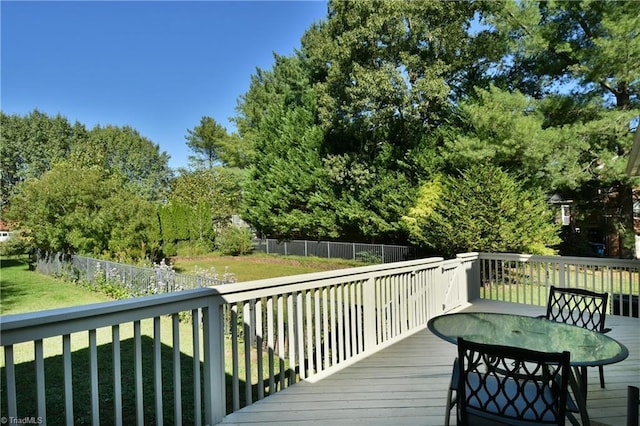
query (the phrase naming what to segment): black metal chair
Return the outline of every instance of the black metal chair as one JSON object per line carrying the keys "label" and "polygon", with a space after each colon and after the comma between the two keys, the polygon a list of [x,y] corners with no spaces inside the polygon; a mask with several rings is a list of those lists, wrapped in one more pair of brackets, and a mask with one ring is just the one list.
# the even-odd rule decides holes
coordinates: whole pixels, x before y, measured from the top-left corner
{"label": "black metal chair", "polygon": [[565,425],[568,390],[568,379],[570,372],[570,352],[556,353],[547,353],[506,346],[490,345],[472,342],[458,339],[457,412],[459,425],[493,424],[498,425]]}
{"label": "black metal chair", "polygon": [[[597,332],[606,333],[612,330],[605,327],[606,313],[608,305],[608,293],[599,293],[582,289],[566,288],[558,288],[551,285],[550,289],[545,318],[547,319],[579,326]],[[585,393],[586,393],[586,385],[587,371],[586,367],[581,367],[581,375]],[[605,389],[605,384],[603,367],[599,365],[600,387]]]}

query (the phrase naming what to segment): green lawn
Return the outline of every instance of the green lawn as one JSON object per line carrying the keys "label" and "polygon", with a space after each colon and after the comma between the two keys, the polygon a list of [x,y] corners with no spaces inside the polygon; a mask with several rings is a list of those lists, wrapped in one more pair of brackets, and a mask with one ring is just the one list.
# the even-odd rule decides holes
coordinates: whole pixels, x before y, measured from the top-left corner
{"label": "green lawn", "polygon": [[[0,258],[0,315],[5,315],[102,302],[113,300],[106,295],[91,291],[76,284],[67,282],[34,272],[29,270],[26,258]],[[235,275],[237,281],[245,281],[294,275],[320,271],[345,268],[362,265],[362,263],[351,261],[321,259],[316,258],[285,257],[255,254],[257,255],[236,257],[228,256],[219,257],[207,256],[192,258],[172,258],[176,272],[188,274],[193,274],[197,267],[204,269],[215,267],[221,278],[226,269]]]}
{"label": "green lawn", "polygon": [[197,268],[209,270],[213,266],[221,277],[227,271],[234,274],[238,282],[270,278],[346,268],[365,265],[361,262],[338,259],[328,259],[308,257],[268,255],[264,254],[254,254],[247,256],[222,256],[180,257],[172,258],[171,261],[176,272],[187,274],[194,274]]}
{"label": "green lawn", "polygon": [[112,300],[108,296],[88,290],[72,283],[67,283],[57,279],[30,271],[25,258],[0,258],[0,315],[13,314],[101,302]]}

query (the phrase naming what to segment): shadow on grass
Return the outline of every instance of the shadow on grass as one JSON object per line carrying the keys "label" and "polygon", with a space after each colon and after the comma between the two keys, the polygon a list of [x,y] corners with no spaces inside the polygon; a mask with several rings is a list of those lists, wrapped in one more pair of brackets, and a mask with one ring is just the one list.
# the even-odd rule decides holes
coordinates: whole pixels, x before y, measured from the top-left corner
{"label": "shadow on grass", "polygon": [[[91,408],[90,355],[88,348],[72,352],[72,374],[74,419],[73,423],[77,425],[91,424]],[[65,424],[63,355],[45,358],[45,382],[47,423],[52,424]],[[99,415],[101,424],[114,424],[113,347],[110,343],[98,347]],[[123,424],[136,424],[136,410],[134,352],[134,339],[129,339],[121,341],[121,367]],[[35,361],[16,365],[16,386],[18,418],[37,416],[37,402]],[[154,383],[153,338],[144,335],[141,340],[142,351],[144,424],[156,424]],[[163,409],[163,419],[165,424],[175,424],[173,369],[173,350],[170,346],[162,345],[161,350]],[[181,373],[182,419],[183,424],[194,424],[195,418],[193,383],[193,357],[181,353],[180,359]],[[3,366],[0,370],[1,385],[0,416],[8,416],[7,407],[6,374]],[[227,375],[227,412],[230,411],[231,376]],[[240,389],[243,396],[245,382],[240,382]],[[204,365],[200,362],[200,377],[202,377]],[[200,406],[203,422],[205,411]],[[202,383],[200,395],[204,395]]]}

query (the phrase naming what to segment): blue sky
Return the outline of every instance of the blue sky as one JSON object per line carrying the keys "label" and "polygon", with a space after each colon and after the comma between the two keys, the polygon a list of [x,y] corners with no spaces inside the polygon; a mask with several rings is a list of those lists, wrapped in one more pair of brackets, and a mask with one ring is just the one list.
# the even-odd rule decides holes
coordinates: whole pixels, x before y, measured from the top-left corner
{"label": "blue sky", "polygon": [[230,131],[235,130],[228,117],[234,116],[238,98],[248,90],[250,78],[257,68],[270,69],[273,63],[273,52],[288,56],[300,47],[300,38],[308,27],[326,17],[326,1],[200,1],[152,2],[146,1],[112,2],[101,1],[27,2],[3,0],[0,4],[1,22],[0,103],[3,113],[25,115],[35,109],[50,115],[61,114],[72,123],[78,121],[91,128],[98,125],[132,126],[171,156],[170,166],[175,168],[187,165],[188,150],[184,137],[205,115],[213,117]]}

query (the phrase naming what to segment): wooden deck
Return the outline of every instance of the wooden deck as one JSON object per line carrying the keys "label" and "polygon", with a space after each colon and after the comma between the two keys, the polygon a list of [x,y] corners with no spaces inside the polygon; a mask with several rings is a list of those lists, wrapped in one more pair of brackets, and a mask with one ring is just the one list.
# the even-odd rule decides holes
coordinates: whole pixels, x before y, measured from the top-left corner
{"label": "wooden deck", "polygon": [[[427,328],[379,352],[316,383],[302,382],[228,416],[222,422],[227,425],[256,424],[302,424],[347,425],[361,424],[372,425],[444,425],[445,400],[453,361],[456,355],[456,346],[437,338]],[[627,386],[640,384],[640,319],[609,316],[606,325],[613,329],[608,335],[626,345],[631,354],[625,361],[605,367],[606,389],[600,389],[597,368],[589,368],[588,406],[590,417],[595,422],[614,426],[626,424],[626,412]],[[514,313],[533,316],[545,313],[542,307],[479,300],[466,311],[484,311]],[[452,411],[452,424],[455,424],[455,415]]]}

